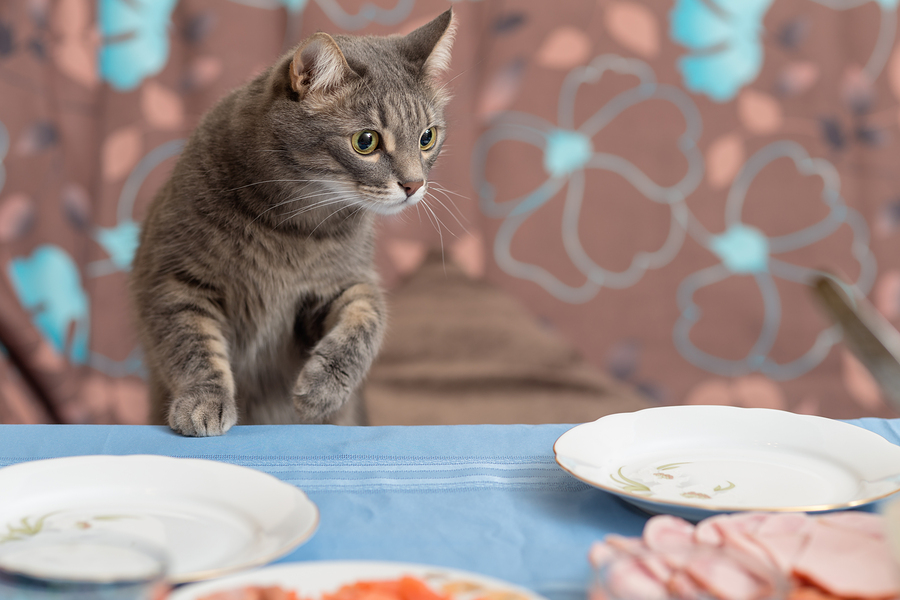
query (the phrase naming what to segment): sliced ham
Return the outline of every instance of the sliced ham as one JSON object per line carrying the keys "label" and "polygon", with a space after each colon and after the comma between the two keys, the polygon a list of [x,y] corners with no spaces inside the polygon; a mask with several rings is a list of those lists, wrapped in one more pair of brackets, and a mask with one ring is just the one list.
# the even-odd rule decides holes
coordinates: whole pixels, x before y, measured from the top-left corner
{"label": "sliced ham", "polygon": [[714,546],[719,546],[725,543],[724,530],[743,533],[753,533],[765,519],[765,513],[748,513],[723,514],[710,517],[699,522],[695,527],[694,537],[696,542]]}
{"label": "sliced ham", "polygon": [[808,540],[807,534],[785,534],[777,535],[756,536],[755,541],[771,560],[771,564],[781,573],[785,575],[790,575],[794,565],[805,548]]}
{"label": "sliced ham", "polygon": [[596,569],[613,561],[618,555],[616,549],[606,542],[594,542],[589,550],[588,557],[589,563]]}
{"label": "sliced ham", "polygon": [[699,522],[695,527],[694,539],[698,543],[705,544],[711,546],[719,546],[723,544],[724,540],[713,518],[708,518]]}
{"label": "sliced ham", "polygon": [[[605,562],[611,566],[623,560],[629,563],[618,572],[618,589],[630,600],[659,600],[660,586],[674,599],[691,600],[715,598],[719,600],[764,600],[785,595],[772,594],[773,590],[787,588],[786,579],[794,584],[788,600],[900,600],[900,569],[894,562],[886,538],[884,518],[877,514],[849,511],[812,517],[801,513],[743,513],[710,517],[694,525],[673,516],[657,516],[648,520],[641,539],[609,535],[601,549],[591,549],[591,563]],[[629,585],[625,581],[629,576],[635,579]],[[615,554],[610,563],[609,553]]]}
{"label": "sliced ham", "polygon": [[699,586],[721,600],[757,600],[766,597],[768,589],[763,583],[734,561],[721,553],[710,553],[696,556],[686,565],[685,572],[698,582]]}
{"label": "sliced ham", "polygon": [[743,555],[755,561],[763,568],[777,568],[776,563],[767,551],[758,543],[753,531],[755,531],[760,522],[757,518],[752,521],[737,521],[733,524],[728,520],[722,520],[717,525],[723,539],[722,547],[727,549],[738,555]]}
{"label": "sliced ham", "polygon": [[688,550],[694,546],[694,525],[683,519],[668,515],[657,515],[648,520],[644,527],[643,536],[644,541],[648,548],[654,551],[665,552]]}
{"label": "sliced ham", "polygon": [[773,513],[764,521],[760,525],[752,536],[756,544],[764,550],[770,559],[772,564],[783,574],[790,575],[794,564],[807,543],[809,529],[814,521],[804,513]]}
{"label": "sliced ham", "polygon": [[687,562],[691,554],[691,549],[685,549],[684,548],[677,550],[672,550],[665,552],[660,552],[656,554],[663,560],[668,567],[673,570],[679,570],[683,568]]}
{"label": "sliced ham", "polygon": [[804,586],[799,586],[792,590],[789,596],[789,600],[837,600],[837,597],[826,593],[816,587],[808,585],[802,585]]}
{"label": "sliced ham", "polygon": [[900,596],[900,584],[897,573],[897,567],[893,562],[886,541],[872,536],[867,532],[817,522],[810,528],[808,542],[793,567],[794,575],[813,584],[829,593],[846,598],[876,599]]}
{"label": "sliced ham", "polygon": [[708,597],[708,593],[700,587],[692,577],[683,571],[680,571],[673,574],[667,583],[667,587],[671,595],[680,600],[700,600]]}
{"label": "sliced ham", "polygon": [[768,536],[791,535],[799,534],[804,535],[812,523],[812,519],[805,513],[773,513],[766,516],[759,524],[753,534],[757,536]]}
{"label": "sliced ham", "polygon": [[818,517],[817,521],[822,524],[849,529],[868,535],[875,538],[884,539],[886,535],[886,525],[883,517],[879,515],[871,513],[858,511],[844,511],[842,512],[831,513]]}
{"label": "sliced ham", "polygon": [[648,554],[636,558],[646,570],[655,578],[661,582],[666,583],[671,579],[675,571],[666,560],[654,553],[646,553]]}
{"label": "sliced ham", "polygon": [[629,537],[616,534],[609,534],[604,539],[605,543],[614,549],[626,555],[634,555],[641,554],[646,552],[646,547],[642,538],[634,537]]}
{"label": "sliced ham", "polygon": [[608,566],[606,584],[613,597],[631,600],[665,600],[669,597],[665,584],[654,577],[637,561],[632,558],[628,558],[613,563]]}
{"label": "sliced ham", "polygon": [[769,513],[753,512],[744,512],[725,515],[719,515],[713,518],[717,526],[722,530],[736,531],[745,534],[751,535],[756,532],[763,523],[771,516]]}

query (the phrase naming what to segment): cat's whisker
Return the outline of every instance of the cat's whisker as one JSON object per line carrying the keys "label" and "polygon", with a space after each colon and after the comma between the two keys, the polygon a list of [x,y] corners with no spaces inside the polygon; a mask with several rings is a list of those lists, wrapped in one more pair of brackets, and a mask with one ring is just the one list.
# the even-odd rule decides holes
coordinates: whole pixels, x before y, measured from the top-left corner
{"label": "cat's whisker", "polygon": [[[442,206],[448,214],[450,214],[466,234],[470,233],[466,227],[456,215],[437,197],[431,193],[426,193],[426,197],[427,196],[434,200]],[[448,228],[447,228],[450,233],[455,237],[459,237]]]}
{"label": "cat's whisker", "polygon": [[264,214],[269,211],[291,203],[303,201],[318,197],[329,196],[333,195],[338,192],[328,191],[318,192],[318,193],[292,197],[286,200],[280,202],[270,207],[260,214]]}
{"label": "cat's whisker", "polygon": [[309,212],[315,209],[323,208],[337,204],[343,204],[342,200],[338,199],[318,204],[312,207],[304,207],[295,211],[284,213],[284,218],[277,223],[274,228],[278,228],[285,223],[304,213]]}
{"label": "cat's whisker", "polygon": [[[353,196],[348,195],[346,196],[342,196],[323,199],[311,205],[305,206],[289,213],[289,216],[284,220],[288,220],[291,218],[314,210],[341,203],[345,203],[356,204],[353,200]],[[283,220],[279,225],[285,221]]]}
{"label": "cat's whisker", "polygon": [[452,206],[459,214],[462,218],[468,220],[456,204],[456,200],[450,196],[454,194],[461,199],[466,200],[470,199],[466,197],[446,189],[439,186],[432,186],[434,187],[429,189],[429,192],[436,192],[441,194]]}
{"label": "cat's whisker", "polygon": [[[435,218],[442,227],[447,230],[449,234],[455,238],[460,239],[460,236],[454,232],[441,220],[439,218],[433,207],[428,206],[427,202],[423,201],[423,205],[431,211]],[[436,200],[436,198],[431,197]],[[460,223],[461,227],[463,225]],[[468,231],[465,232],[468,233]]]}
{"label": "cat's whisker", "polygon": [[328,207],[341,202],[341,199],[328,199],[318,202],[313,205],[304,206],[297,209],[289,210],[281,213],[277,216],[284,218],[275,226],[279,226],[286,221],[303,214],[311,212],[318,209]]}
{"label": "cat's whisker", "polygon": [[273,179],[271,180],[265,180],[251,183],[233,188],[221,190],[225,192],[231,192],[236,191],[250,187],[271,183],[340,183],[335,180],[300,179]]}
{"label": "cat's whisker", "polygon": [[[296,196],[290,200],[293,201],[300,201],[309,200],[315,198],[328,197],[332,197],[340,195],[345,195],[349,192],[342,190],[339,191],[335,190],[324,190],[318,192]],[[287,202],[283,202],[282,204]]]}
{"label": "cat's whisker", "polygon": [[[269,212],[275,209],[285,205],[310,199],[316,197],[333,195],[338,193],[331,190],[303,196],[296,196],[283,201],[279,202],[263,211],[245,226],[245,230]],[[313,208],[319,202],[324,202],[321,200],[314,203]],[[324,201],[330,200],[327,197]]]}
{"label": "cat's whisker", "polygon": [[[308,234],[307,239],[309,239],[316,230],[329,219],[336,214],[348,207],[342,206],[337,210],[328,215],[325,219],[321,220],[312,231]],[[350,204],[351,205],[359,203],[359,201],[355,201]]]}
{"label": "cat's whisker", "polygon": [[445,227],[442,221],[438,217],[433,208],[423,199],[421,204],[425,210],[427,215],[430,215],[429,219],[435,227],[440,236],[442,242],[442,231]]}
{"label": "cat's whisker", "polygon": [[463,199],[470,200],[470,198],[464,195],[449,189],[433,181],[428,183],[430,186],[434,186],[435,188],[445,192],[451,194],[458,196]]}
{"label": "cat's whisker", "polygon": [[400,220],[403,224],[408,224],[413,222],[414,217],[412,217],[412,210],[402,210],[402,211],[389,215],[384,215],[387,217],[394,220]]}
{"label": "cat's whisker", "polygon": [[[274,209],[297,201],[301,201],[306,199],[324,195],[336,193],[332,190],[327,190],[327,189],[313,194],[297,195],[291,197],[285,200],[276,203],[260,213],[248,226],[270,211]],[[312,184],[316,180],[310,180],[300,191],[302,192]]]}
{"label": "cat's whisker", "polygon": [[438,184],[433,184],[434,190],[443,194],[450,204],[455,209],[462,219],[469,223],[469,220],[456,204],[454,200],[450,196],[450,194],[455,195],[464,200],[471,200],[468,197],[448,189]]}
{"label": "cat's whisker", "polygon": [[410,214],[408,211],[404,211],[397,214],[396,218],[400,219],[404,224],[410,223],[410,218],[411,220]]}
{"label": "cat's whisker", "polygon": [[431,214],[425,202],[420,202],[416,204],[417,208],[421,206],[425,209],[424,212],[426,217],[435,229],[437,229],[437,225],[432,218]]}
{"label": "cat's whisker", "polygon": [[318,208],[339,202],[352,200],[356,197],[354,195],[346,192],[334,192],[312,203],[300,207],[297,211],[298,213],[309,212]]}
{"label": "cat's whisker", "polygon": [[451,194],[457,196],[461,199],[466,200],[471,200],[468,197],[448,189],[438,184],[433,184],[429,187],[442,194],[453,206],[459,213],[462,218],[468,220],[459,209],[455,204],[455,200],[451,198]]}
{"label": "cat's whisker", "polygon": [[298,199],[303,200],[303,199],[319,197],[326,195],[333,194],[343,194],[348,192],[348,190],[338,190],[326,188],[307,194],[302,193],[310,184],[306,184],[308,185],[301,189],[301,193],[300,195],[293,196],[293,199]]}
{"label": "cat's whisker", "polygon": [[[437,231],[439,235],[440,247],[441,247],[442,265],[446,275],[446,268],[444,248],[444,244],[442,232],[440,226],[435,225]],[[426,214],[430,213],[439,224],[440,221],[437,216],[433,211],[427,204],[426,202],[422,202],[423,207],[426,212]],[[431,220],[431,217],[428,218]]]}
{"label": "cat's whisker", "polygon": [[345,222],[349,219],[356,216],[357,214],[366,208],[365,204],[361,202],[359,202],[359,207],[354,211],[346,216],[343,221]]}
{"label": "cat's whisker", "polygon": [[289,213],[298,214],[309,211],[324,205],[339,201],[349,194],[341,192],[330,192],[314,194],[292,198],[288,201],[283,202],[274,208],[290,203],[303,202],[307,202],[313,198],[320,198],[310,203],[307,203],[295,209],[290,209]]}

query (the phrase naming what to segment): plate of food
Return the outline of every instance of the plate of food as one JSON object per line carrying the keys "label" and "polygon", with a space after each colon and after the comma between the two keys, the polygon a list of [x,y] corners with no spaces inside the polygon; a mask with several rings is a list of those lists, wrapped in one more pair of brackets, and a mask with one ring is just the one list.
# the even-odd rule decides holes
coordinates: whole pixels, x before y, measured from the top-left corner
{"label": "plate of food", "polygon": [[234,571],[266,564],[288,553],[311,537],[318,526],[319,513],[315,504],[300,490],[265,473],[253,469],[216,461],[148,455],[104,456],[68,457],[27,462],[0,469],[0,544],[37,540],[49,533],[75,535],[81,532],[94,536],[104,533],[121,539],[129,537],[162,550],[168,557],[168,578],[173,584],[218,577]]}
{"label": "plate of food", "polygon": [[750,512],[716,515],[694,524],[670,515],[657,515],[647,520],[640,538],[610,534],[592,545],[587,557],[595,570],[591,598],[665,598],[669,600],[696,600],[700,598],[727,600],[879,600],[900,597],[900,576],[897,563],[891,553],[887,518],[866,511],[850,510],[812,515],[784,512]]}
{"label": "plate of food", "polygon": [[558,465],[578,479],[613,494],[651,514],[666,513],[696,521],[716,513],[746,511],[819,512],[863,506],[900,491],[900,447],[872,432],[837,420],[770,409],[743,408],[727,406],[670,406],[610,415],[568,430],[553,444]]}
{"label": "plate of food", "polygon": [[206,582],[191,584],[177,589],[169,596],[169,600],[230,600],[237,598],[252,600],[471,600],[546,600],[529,590],[494,578],[459,570],[427,565],[393,562],[349,561],[315,561],[275,565]]}

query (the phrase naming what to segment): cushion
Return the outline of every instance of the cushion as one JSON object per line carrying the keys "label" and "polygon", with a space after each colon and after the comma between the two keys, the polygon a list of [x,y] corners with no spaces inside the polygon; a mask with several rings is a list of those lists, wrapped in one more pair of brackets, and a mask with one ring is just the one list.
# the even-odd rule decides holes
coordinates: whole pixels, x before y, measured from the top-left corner
{"label": "cushion", "polygon": [[385,344],[368,377],[364,394],[371,425],[404,425],[500,423],[576,423],[594,420],[610,413],[632,411],[647,407],[651,404],[634,389],[618,381],[585,361],[571,345],[537,320],[509,294],[481,280],[470,279],[460,268],[433,252],[407,281],[388,295],[390,318]]}

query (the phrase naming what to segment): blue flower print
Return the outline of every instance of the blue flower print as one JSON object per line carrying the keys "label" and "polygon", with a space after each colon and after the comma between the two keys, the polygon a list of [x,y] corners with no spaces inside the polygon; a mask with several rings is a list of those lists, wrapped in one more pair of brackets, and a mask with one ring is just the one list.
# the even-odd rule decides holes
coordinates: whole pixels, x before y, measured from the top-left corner
{"label": "blue flower print", "polygon": [[696,93],[703,93],[716,102],[725,102],[731,100],[741,88],[755,80],[761,70],[764,54],[761,39],[763,32],[763,19],[773,0],[678,0],[670,14],[670,35],[673,41],[689,49],[692,53],[679,59],[678,64],[686,88]]}
{"label": "blue flower print", "polygon": [[590,138],[586,135],[576,131],[569,131],[561,129],[557,129],[549,132],[546,136],[546,143],[544,161],[545,170],[552,177],[566,176],[571,174],[587,165],[594,151]]}
{"label": "blue flower print", "polygon": [[755,228],[738,223],[728,228],[724,234],[713,236],[710,242],[710,248],[730,271],[736,273],[758,273],[767,271],[769,252],[768,240],[762,232]]}
{"label": "blue flower print", "polygon": [[283,5],[287,8],[289,12],[298,13],[302,11],[305,7],[307,0],[280,0]]}
{"label": "blue flower print", "polygon": [[[673,336],[676,347],[688,361],[710,372],[725,376],[738,376],[757,371],[777,380],[795,378],[816,367],[841,338],[839,327],[834,326],[820,332],[812,347],[799,358],[781,365],[769,357],[782,323],[782,305],[775,278],[807,285],[819,271],[788,262],[777,255],[798,250],[828,238],[844,224],[848,225],[853,235],[851,250],[860,267],[860,274],[853,284],[864,293],[870,289],[876,273],[874,257],[868,246],[868,228],[861,215],[846,206],[840,193],[840,180],[834,166],[824,159],[811,158],[803,147],[793,142],[779,141],[764,147],[748,160],[735,180],[726,200],[725,231],[717,236],[706,233],[696,222],[692,223],[691,235],[719,258],[720,263],[690,275],[680,284],[677,294],[681,315],[675,325]],[[712,355],[698,348],[691,339],[691,329],[700,320],[701,312],[693,298],[700,289],[724,281],[733,276],[751,276],[762,294],[762,326],[756,342],[743,359],[733,360]],[[823,184],[821,199],[829,213],[816,223],[786,235],[768,236],[763,232],[742,222],[741,215],[747,191],[751,183],[767,165],[780,158],[791,159],[800,175],[820,177]]]}
{"label": "blue flower print", "polygon": [[[515,112],[503,112],[479,140],[473,154],[473,178],[479,193],[481,209],[486,215],[504,219],[495,237],[494,254],[498,265],[508,274],[535,282],[557,298],[570,303],[586,302],[595,296],[602,287],[625,288],[637,283],[647,270],[664,266],[675,256],[686,236],[688,212],[684,199],[694,191],[703,175],[703,159],[696,145],[701,129],[700,116],[690,97],[678,88],[657,83],[652,69],[643,61],[611,55],[597,56],[588,66],[574,68],[563,82],[560,92],[558,123],[554,125],[532,115]],[[579,235],[579,218],[586,191],[586,168],[614,172],[629,182],[637,192],[652,202],[667,206],[671,212],[671,226],[666,239],[656,251],[637,253],[624,271],[612,271],[599,266],[583,248]],[[651,100],[670,102],[683,115],[686,125],[675,150],[686,158],[687,168],[681,180],[670,186],[661,186],[631,162],[617,155],[599,152],[594,147],[593,138],[626,109]],[[512,240],[520,226],[540,207],[565,189],[565,201],[561,235],[565,250],[570,260],[586,278],[586,282],[579,287],[569,286],[544,268],[517,260],[511,253]],[[488,154],[496,143],[510,140],[524,142],[541,149],[547,180],[523,197],[497,202],[497,193],[484,172]],[[606,72],[634,75],[638,80],[638,85],[617,95],[577,126],[575,122],[575,99],[581,85],[599,82]]]}
{"label": "blue flower print", "polygon": [[304,9],[309,0],[231,0],[232,2],[256,8],[271,10],[282,8],[286,8],[290,13],[299,13]]}
{"label": "blue flower print", "polygon": [[136,88],[144,79],[161,71],[167,61],[169,53],[168,29],[171,15],[177,0],[158,0],[137,2],[126,0],[98,0],[98,16],[99,26],[104,42],[99,54],[99,70],[101,77],[117,90],[126,91]]}
{"label": "blue flower print", "polygon": [[37,248],[29,258],[13,258],[8,267],[8,274],[21,304],[30,311],[35,324],[44,337],[61,353],[68,352],[68,357],[73,363],[84,364],[88,358],[89,317],[87,296],[82,286],[79,272],[73,260],[64,250],[54,245],[44,245]]}
{"label": "blue flower print", "polygon": [[110,257],[89,263],[85,268],[86,276],[91,277],[105,276],[117,272],[130,270],[134,255],[139,245],[140,225],[133,220],[134,206],[139,192],[147,177],[165,161],[180,154],[185,142],[179,138],[164,143],[151,150],[141,159],[128,176],[120,192],[117,210],[117,224],[109,228],[96,227],[92,236],[104,249]]}
{"label": "blue flower print", "polygon": [[117,269],[125,271],[129,270],[139,243],[140,228],[138,224],[129,219],[121,222],[116,226],[111,228],[98,228],[95,233],[95,239],[106,251],[110,255],[110,259]]}
{"label": "blue flower print", "polygon": [[[764,60],[763,36],[764,32],[763,20],[774,0],[677,0],[670,14],[670,36],[672,40],[688,49],[691,53],[680,58],[678,64],[686,88],[693,92],[706,95],[715,102],[726,102],[732,100],[740,90],[758,77]],[[875,45],[864,69],[865,73],[873,82],[883,70],[893,46],[896,30],[896,11],[899,0],[873,0],[881,9],[881,23]],[[864,4],[868,0],[813,0],[834,10],[844,10]]]}

